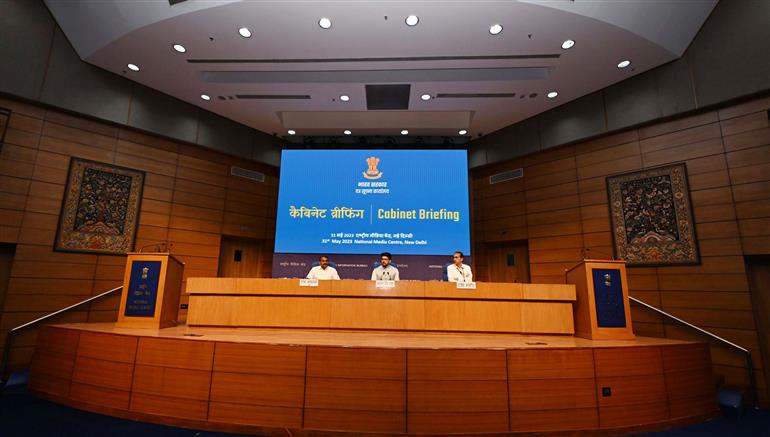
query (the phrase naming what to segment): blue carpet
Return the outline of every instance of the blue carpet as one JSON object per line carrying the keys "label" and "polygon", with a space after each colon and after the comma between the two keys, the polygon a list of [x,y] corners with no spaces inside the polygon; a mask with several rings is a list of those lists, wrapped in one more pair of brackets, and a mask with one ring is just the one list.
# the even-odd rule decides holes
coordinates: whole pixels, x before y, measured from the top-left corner
{"label": "blue carpet", "polygon": [[[4,437],[50,436],[63,437],[103,436],[116,437],[217,437],[236,436],[232,434],[191,430],[114,418],[65,407],[27,394],[24,387],[16,386],[5,390],[0,396],[0,435]],[[770,410],[747,410],[740,416],[733,417],[725,416],[706,422],[666,431],[638,435],[646,437],[699,437],[703,436],[726,437],[770,437]]]}
{"label": "blue carpet", "polygon": [[0,396],[0,437],[38,437],[42,436],[69,437],[96,437],[100,436],[119,437],[218,437],[237,436],[232,434],[192,430],[115,418],[83,411],[59,405],[27,394],[24,387],[16,386],[5,390]]}
{"label": "blue carpet", "polygon": [[766,410],[760,410],[746,409],[740,414],[728,414],[706,422],[661,432],[643,434],[639,434],[639,437],[742,437],[770,437],[770,411]]}

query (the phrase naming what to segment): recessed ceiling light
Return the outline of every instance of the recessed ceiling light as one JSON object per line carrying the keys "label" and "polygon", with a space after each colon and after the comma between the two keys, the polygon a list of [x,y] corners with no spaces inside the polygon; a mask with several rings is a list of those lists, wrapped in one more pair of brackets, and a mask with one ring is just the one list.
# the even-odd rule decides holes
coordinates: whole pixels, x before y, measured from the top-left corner
{"label": "recessed ceiling light", "polygon": [[463,129],[459,130],[458,134],[461,135],[465,135],[467,134],[467,130]]}
{"label": "recessed ceiling light", "polygon": [[353,133],[349,130],[345,130],[343,133],[346,135],[350,135]]}
{"label": "recessed ceiling light", "polygon": [[341,95],[340,98],[340,100],[344,102],[348,102],[350,99],[351,98],[347,95]]}
{"label": "recessed ceiling light", "polygon": [[566,50],[571,48],[575,45],[575,41],[570,39],[566,40],[562,43],[562,48]]}
{"label": "recessed ceiling light", "polygon": [[489,29],[489,33],[493,35],[497,35],[501,33],[503,29],[503,26],[499,24],[493,24]]}
{"label": "recessed ceiling light", "polygon": [[622,69],[628,67],[631,63],[631,61],[629,60],[624,60],[619,63],[618,63],[617,67]]}
{"label": "recessed ceiling light", "polygon": [[186,48],[183,45],[179,44],[174,44],[173,47],[174,50],[180,53],[184,53],[186,52]]}
{"label": "recessed ceiling light", "polygon": [[252,34],[251,32],[248,28],[244,27],[243,27],[238,30],[238,31],[241,36],[245,38],[248,38],[252,36]]}
{"label": "recessed ceiling light", "polygon": [[405,21],[408,26],[414,26],[418,24],[419,20],[419,18],[415,15],[408,15],[410,16],[406,17]]}
{"label": "recessed ceiling light", "polygon": [[208,101],[210,100],[210,96],[205,94],[201,94],[200,96],[202,100]]}
{"label": "recessed ceiling light", "polygon": [[132,63],[127,64],[127,66],[130,70],[137,72],[141,69],[136,65]]}
{"label": "recessed ceiling light", "polygon": [[431,99],[431,95],[429,94],[424,94],[420,96],[423,101],[427,101]]}
{"label": "recessed ceiling light", "polygon": [[291,129],[286,132],[290,135],[295,135],[296,133],[296,131]]}
{"label": "recessed ceiling light", "polygon": [[401,130],[401,134],[404,135],[408,135],[409,131],[405,129],[403,130]]}
{"label": "recessed ceiling light", "polygon": [[318,23],[321,28],[325,29],[329,29],[332,25],[331,19],[323,17],[325,18],[321,18]]}
{"label": "recessed ceiling light", "polygon": [[552,91],[547,94],[548,99],[549,98],[552,99],[558,96],[558,92],[554,91]]}

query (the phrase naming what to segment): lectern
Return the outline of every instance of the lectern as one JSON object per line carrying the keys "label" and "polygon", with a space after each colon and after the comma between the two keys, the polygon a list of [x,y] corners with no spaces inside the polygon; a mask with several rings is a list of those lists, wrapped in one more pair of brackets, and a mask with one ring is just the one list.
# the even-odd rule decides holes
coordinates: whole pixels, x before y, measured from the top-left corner
{"label": "lectern", "polygon": [[153,328],[157,329],[176,326],[184,264],[172,255],[168,253],[128,253],[119,313],[116,326],[121,327],[146,328]]}
{"label": "lectern", "polygon": [[628,296],[628,286],[625,265],[625,261],[591,260],[583,260],[580,264],[566,271],[566,282],[576,286],[576,302],[573,309],[576,336],[597,340],[624,339],[634,339],[633,334]]}

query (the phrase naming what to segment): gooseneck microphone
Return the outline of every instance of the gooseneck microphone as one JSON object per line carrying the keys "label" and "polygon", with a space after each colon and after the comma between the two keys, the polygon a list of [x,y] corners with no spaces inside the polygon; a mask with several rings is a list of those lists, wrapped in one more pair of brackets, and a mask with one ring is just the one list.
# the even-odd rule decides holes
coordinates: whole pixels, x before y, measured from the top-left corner
{"label": "gooseneck microphone", "polygon": [[150,244],[140,247],[138,252],[142,253],[145,249],[150,248],[155,248],[155,252],[171,252],[171,248],[173,247],[173,243],[169,243],[164,242],[160,243]]}

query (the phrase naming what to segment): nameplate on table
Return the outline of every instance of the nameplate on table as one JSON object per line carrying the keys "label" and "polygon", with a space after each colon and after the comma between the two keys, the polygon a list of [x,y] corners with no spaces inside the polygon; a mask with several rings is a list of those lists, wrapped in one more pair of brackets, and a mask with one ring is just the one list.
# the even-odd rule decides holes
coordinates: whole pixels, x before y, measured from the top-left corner
{"label": "nameplate on table", "polygon": [[476,289],[476,282],[457,282],[456,284],[456,288],[459,289]]}
{"label": "nameplate on table", "polygon": [[300,279],[299,282],[299,286],[304,287],[318,287],[319,285],[319,280],[317,279]]}
{"label": "nameplate on table", "polygon": [[375,286],[379,289],[381,288],[386,289],[391,288],[395,288],[395,281],[391,280],[377,280]]}

